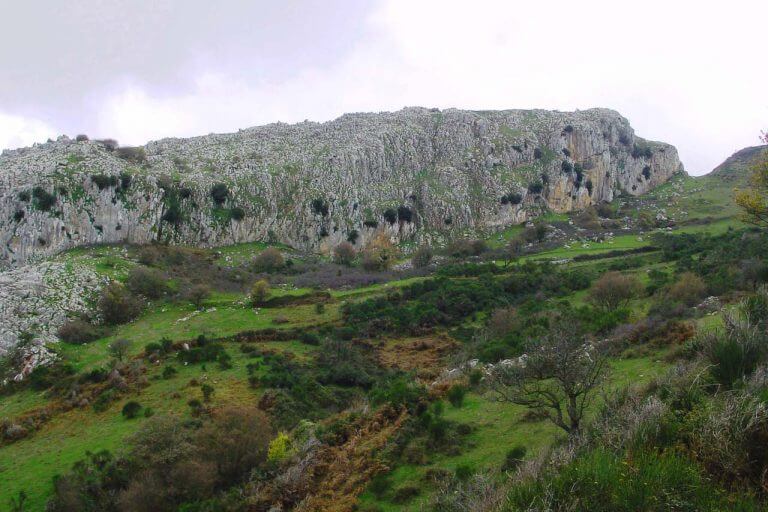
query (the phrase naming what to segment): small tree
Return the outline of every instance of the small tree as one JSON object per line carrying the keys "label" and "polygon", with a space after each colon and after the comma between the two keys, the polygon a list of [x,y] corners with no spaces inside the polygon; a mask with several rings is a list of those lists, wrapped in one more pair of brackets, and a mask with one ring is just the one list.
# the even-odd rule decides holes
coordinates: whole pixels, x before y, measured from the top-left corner
{"label": "small tree", "polygon": [[518,260],[522,256],[525,245],[523,239],[519,237],[514,237],[504,247],[502,250],[502,257],[504,262],[504,266],[507,267]]}
{"label": "small tree", "polygon": [[277,248],[269,247],[257,255],[254,259],[254,266],[257,271],[264,272],[270,272],[281,269],[286,263],[282,254]]}
{"label": "small tree", "polygon": [[266,280],[262,279],[257,281],[253,285],[250,296],[251,302],[253,306],[257,306],[263,304],[266,300],[270,293],[270,285]]}
{"label": "small tree", "polygon": [[210,297],[211,292],[209,288],[203,284],[199,284],[194,286],[188,291],[187,295],[189,300],[198,310],[202,309],[203,302]]}
{"label": "small tree", "polygon": [[122,410],[122,415],[127,419],[133,419],[137,417],[142,407],[138,402],[134,401],[128,401],[124,406]]}
{"label": "small tree", "polygon": [[342,242],[335,247],[333,252],[334,260],[337,263],[343,265],[350,265],[354,260],[356,256],[356,251],[352,243],[348,242]]}
{"label": "small tree", "polygon": [[636,277],[622,274],[616,271],[611,271],[603,274],[592,286],[588,293],[588,299],[597,307],[606,311],[613,311],[619,308],[628,305],[629,301],[638,296],[643,286]]}
{"label": "small tree", "polygon": [[126,339],[117,339],[108,345],[108,350],[111,356],[119,361],[123,361],[123,360],[130,350],[133,343]]}
{"label": "small tree", "polygon": [[497,364],[488,375],[487,382],[499,400],[525,406],[545,416],[556,425],[569,434],[576,434],[580,431],[585,412],[594,397],[596,389],[603,380],[606,370],[605,357],[581,336],[572,333],[567,325],[556,325],[544,338],[528,343],[526,354],[518,364]]}
{"label": "small tree", "polygon": [[423,268],[428,266],[431,262],[433,257],[433,253],[431,247],[428,245],[421,245],[413,254],[411,260],[414,268]]}

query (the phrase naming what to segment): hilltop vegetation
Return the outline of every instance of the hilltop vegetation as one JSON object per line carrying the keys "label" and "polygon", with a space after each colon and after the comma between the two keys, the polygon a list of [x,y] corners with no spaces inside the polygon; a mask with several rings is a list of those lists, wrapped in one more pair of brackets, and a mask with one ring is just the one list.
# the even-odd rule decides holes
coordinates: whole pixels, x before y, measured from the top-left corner
{"label": "hilltop vegetation", "polygon": [[[768,467],[768,379],[768,239],[763,231],[739,223],[727,180],[715,175],[704,178],[677,177],[648,196],[626,197],[567,215],[549,213],[530,225],[511,228],[485,239],[456,237],[440,247],[396,245],[383,235],[361,252],[351,241],[326,258],[275,244],[240,244],[212,250],[164,245],[83,247],[55,257],[56,264],[85,269],[110,282],[91,301],[91,313],[74,316],[62,327],[54,364],[37,368],[23,381],[6,383],[0,399],[0,505],[14,510],[231,511],[270,509],[360,511],[763,510],[768,502],[763,479]],[[14,355],[10,354],[1,370],[15,376]]]}

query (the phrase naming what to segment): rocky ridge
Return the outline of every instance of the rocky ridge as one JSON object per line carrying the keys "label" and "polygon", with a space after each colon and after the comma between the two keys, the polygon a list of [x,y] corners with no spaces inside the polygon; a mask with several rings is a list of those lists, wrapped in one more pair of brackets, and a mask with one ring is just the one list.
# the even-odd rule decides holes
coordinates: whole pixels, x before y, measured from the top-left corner
{"label": "rocky ridge", "polygon": [[206,247],[258,240],[280,242],[305,250],[326,251],[347,238],[361,247],[377,230],[385,229],[395,241],[440,241],[467,232],[488,232],[527,220],[548,208],[562,213],[612,199],[618,194],[640,195],[683,170],[674,146],[636,137],[627,120],[615,111],[600,109],[569,112],[534,110],[472,111],[407,108],[397,112],[349,114],[325,123],[274,124],[228,133],[184,139],[163,139],[139,148],[119,148],[107,141],[72,140],[66,137],[30,148],[4,151],[0,157],[0,266],[16,266],[39,260],[70,248],[99,243],[147,243],[155,240]]}

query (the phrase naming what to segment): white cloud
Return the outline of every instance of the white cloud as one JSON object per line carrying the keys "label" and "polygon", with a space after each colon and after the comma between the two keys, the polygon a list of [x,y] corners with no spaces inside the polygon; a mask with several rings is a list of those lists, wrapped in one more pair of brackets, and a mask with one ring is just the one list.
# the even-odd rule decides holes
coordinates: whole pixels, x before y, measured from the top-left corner
{"label": "white cloud", "polygon": [[57,135],[55,130],[46,123],[40,120],[16,115],[7,114],[0,112],[0,149],[7,148],[15,148],[27,146],[37,142],[44,142],[49,138],[55,138]]}

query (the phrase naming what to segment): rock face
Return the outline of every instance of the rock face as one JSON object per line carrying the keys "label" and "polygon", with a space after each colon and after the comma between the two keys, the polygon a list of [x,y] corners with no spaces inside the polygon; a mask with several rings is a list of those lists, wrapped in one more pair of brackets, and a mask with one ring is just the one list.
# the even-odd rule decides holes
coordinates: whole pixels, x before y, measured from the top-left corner
{"label": "rock face", "polygon": [[166,241],[171,243],[212,246],[259,240],[281,242],[306,250],[328,250],[347,238],[361,246],[378,229],[386,229],[394,239],[438,241],[449,233],[489,231],[524,221],[548,208],[560,212],[583,208],[593,203],[612,200],[618,192],[640,195],[683,169],[674,146],[637,138],[627,120],[613,110],[597,109],[567,113],[536,110],[472,111],[408,108],[395,113],[349,114],[327,123],[274,124],[226,134],[152,142],[141,148],[114,148],[108,143],[61,138],[54,142],[2,153],[0,160],[0,266],[17,266],[77,246],[102,243]]}
{"label": "rock face", "polygon": [[52,360],[55,356],[46,346],[58,341],[57,330],[68,318],[77,313],[89,313],[105,278],[90,269],[79,265],[60,262],[44,262],[39,264],[32,264],[0,272],[0,357],[5,357],[13,350],[18,350],[20,372],[15,379],[20,379],[36,366]]}

